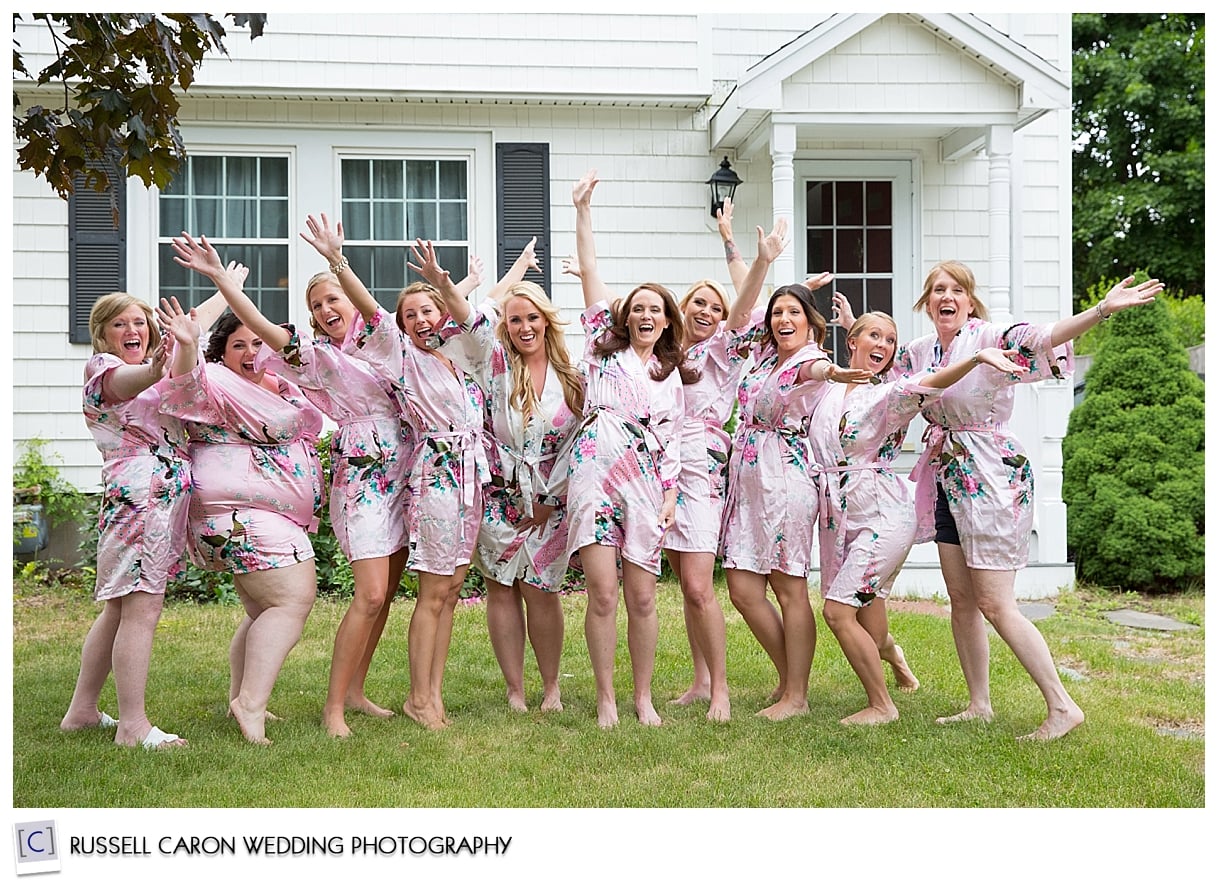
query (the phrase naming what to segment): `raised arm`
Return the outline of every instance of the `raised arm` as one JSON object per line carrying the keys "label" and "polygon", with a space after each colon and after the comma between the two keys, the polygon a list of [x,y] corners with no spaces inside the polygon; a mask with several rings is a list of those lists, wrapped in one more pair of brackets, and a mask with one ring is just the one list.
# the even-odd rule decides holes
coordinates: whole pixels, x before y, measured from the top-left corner
{"label": "raised arm", "polygon": [[[213,295],[194,308],[201,330],[206,333],[228,307],[227,301],[218,289]],[[230,261],[226,267],[227,272],[235,281],[237,285],[242,286],[249,273],[249,268],[235,261]]]}
{"label": "raised arm", "polygon": [[[785,219],[779,218],[770,234],[766,235],[762,227],[757,227],[758,243],[757,256],[739,283],[733,276],[733,283],[736,289],[737,295],[729,311],[726,322],[727,328],[740,328],[747,324],[770,267],[787,245],[787,224]],[[730,200],[725,203],[725,209],[730,209]]]}
{"label": "raised arm", "polygon": [[170,370],[170,376],[181,376],[190,373],[196,366],[198,359],[198,344],[202,329],[197,319],[197,308],[186,312],[182,309],[176,297],[167,300],[163,298],[156,312],[158,320],[167,335],[172,337],[175,345]]}
{"label": "raised arm", "polygon": [[598,180],[594,169],[587,172],[573,187],[573,200],[576,210],[576,251],[585,306],[589,307],[601,301],[608,302],[612,296],[599,275],[591,222],[591,197]]}
{"label": "raised arm", "polygon": [[1106,320],[1115,313],[1132,307],[1146,304],[1154,300],[1156,295],[1164,289],[1164,285],[1156,279],[1151,279],[1132,287],[1135,278],[1131,276],[1126,278],[1113,287],[1097,305],[1055,323],[1051,333],[1051,346],[1056,347],[1076,338],[1089,329]]}
{"label": "raised arm", "polygon": [[424,277],[429,283],[439,291],[445,303],[446,310],[453,319],[462,325],[468,320],[471,310],[468,302],[451,280],[449,272],[440,266],[436,257],[434,245],[429,241],[417,239],[411,246],[411,253],[415,263],[408,262],[407,266]]}
{"label": "raised arm", "polygon": [[309,233],[301,232],[301,238],[308,243],[328,262],[330,270],[335,274],[345,294],[366,321],[370,321],[379,309],[379,305],[342,253],[342,248],[345,238],[341,221],[332,229],[326,216],[323,212],[319,219],[309,214],[306,221]]}
{"label": "raised arm", "polygon": [[918,380],[920,385],[938,389],[945,389],[962,379],[980,364],[985,364],[1005,373],[1028,373],[1028,367],[1017,364],[1009,359],[1018,353],[1017,349],[1005,350],[991,347],[975,351],[974,355],[951,364],[932,373],[922,375]]}
{"label": "raised arm", "polygon": [[730,198],[726,198],[722,208],[716,214],[718,229],[723,242],[729,274],[735,291],[738,297],[742,294],[749,269],[744,260],[734,240],[732,222],[733,204]]}
{"label": "raised arm", "polygon": [[146,364],[125,364],[112,368],[102,380],[104,394],[107,400],[114,402],[123,402],[134,398],[157,382],[162,378],[167,359],[168,340],[163,337],[157,348],[149,354],[150,362]]}
{"label": "raised arm", "polygon": [[455,286],[458,293],[467,300],[472,292],[477,289],[483,280],[484,266],[482,259],[472,254],[469,258],[469,270],[466,276]]}
{"label": "raised arm", "polygon": [[541,269],[536,259],[535,248],[537,237],[534,236],[509,268],[502,278],[500,278],[488,296],[497,301],[502,301],[511,286],[523,280],[528,270],[532,269],[540,273]]}
{"label": "raised arm", "polygon": [[[214,248],[204,236],[199,241],[184,232],[181,237],[174,238],[172,244],[176,253],[174,259],[182,266],[204,275],[215,283],[224,300],[240,320],[267,345],[276,350],[281,349],[291,339],[288,331],[266,318],[244,292],[236,268],[242,265],[231,263],[227,269]],[[239,276],[243,282],[245,272]]]}

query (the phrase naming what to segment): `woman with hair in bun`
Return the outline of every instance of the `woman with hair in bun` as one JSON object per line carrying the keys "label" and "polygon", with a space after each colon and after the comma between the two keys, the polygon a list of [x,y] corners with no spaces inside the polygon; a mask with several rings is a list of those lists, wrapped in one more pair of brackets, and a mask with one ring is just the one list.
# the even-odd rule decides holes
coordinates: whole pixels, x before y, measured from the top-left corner
{"label": "woman with hair in bun", "polygon": [[[832,382],[863,383],[874,377],[872,371],[834,366],[821,346],[827,329],[806,286],[794,283],[777,289],[769,300],[763,321],[738,334],[731,347],[732,359],[754,359],[739,388],[738,426],[733,441],[720,547],[731,599],[774,664],[780,678],[770,705],[757,713],[774,721],[808,712],[807,691],[816,638],[815,618],[808,598],[808,577],[812,567],[812,536],[818,513],[820,467],[811,456],[807,435],[811,415]],[[782,614],[766,598],[767,584],[774,592]]]}
{"label": "woman with hair in bun", "polygon": [[644,725],[661,725],[650,693],[658,631],[655,597],[663,535],[674,521],[680,460],[679,428],[684,415],[683,386],[697,376],[685,366],[681,312],[670,290],[656,283],[642,283],[611,308],[610,293],[598,273],[591,223],[591,195],[599,179],[591,170],[574,185],[577,254],[586,309],[581,319],[587,334],[582,366],[587,385],[584,415],[572,447],[568,496],[568,552],[579,552],[588,591],[585,634],[596,684],[598,725],[607,729],[619,724],[613,680],[617,635],[618,559],[628,619],[628,641],[637,718]]}

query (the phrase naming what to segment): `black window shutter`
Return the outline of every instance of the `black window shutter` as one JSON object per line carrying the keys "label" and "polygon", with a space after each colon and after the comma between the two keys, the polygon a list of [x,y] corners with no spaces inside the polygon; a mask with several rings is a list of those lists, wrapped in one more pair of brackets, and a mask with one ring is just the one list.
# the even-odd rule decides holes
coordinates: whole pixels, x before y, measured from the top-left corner
{"label": "black window shutter", "polygon": [[[125,181],[121,167],[111,164],[110,171],[116,199],[113,204],[110,191],[98,192],[83,186],[83,177],[77,177],[75,192],[68,199],[69,231],[69,340],[73,343],[90,343],[89,314],[99,296],[126,289],[126,242]],[[116,205],[120,224],[115,227],[112,209]]]}
{"label": "black window shutter", "polygon": [[518,257],[533,236],[537,237],[535,252],[542,271],[540,278],[535,271],[529,271],[525,278],[540,285],[548,296],[550,291],[549,143],[498,143],[496,147],[496,168],[498,213],[497,248],[498,252],[497,277],[501,277]]}

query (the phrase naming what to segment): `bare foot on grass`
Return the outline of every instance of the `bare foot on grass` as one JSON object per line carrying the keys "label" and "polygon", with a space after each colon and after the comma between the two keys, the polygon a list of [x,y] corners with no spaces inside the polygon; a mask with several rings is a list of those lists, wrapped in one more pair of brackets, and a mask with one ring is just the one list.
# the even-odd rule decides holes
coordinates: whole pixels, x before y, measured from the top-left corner
{"label": "bare foot on grass", "polygon": [[976,720],[987,723],[991,722],[993,718],[993,713],[991,709],[975,709],[970,706],[963,711],[953,715],[936,718],[936,723],[942,725],[947,725],[960,722],[965,722]]}
{"label": "bare foot on grass", "polygon": [[697,685],[693,685],[684,693],[678,697],[669,701],[669,705],[682,706],[688,706],[700,701],[708,701],[710,698],[710,692],[709,687],[701,687]]}
{"label": "bare foot on grass", "polygon": [[323,711],[323,727],[330,737],[339,738],[344,738],[349,737],[352,733],[345,721],[345,717],[343,712],[340,710],[335,712],[327,711]]}
{"label": "bare foot on grass", "polygon": [[546,691],[543,696],[543,700],[540,706],[541,711],[546,712],[555,712],[564,710],[561,700],[559,690],[556,688],[551,691]]}
{"label": "bare foot on grass", "polygon": [[265,726],[266,712],[251,712],[242,707],[239,698],[234,698],[230,703],[231,716],[236,720],[243,735],[249,742],[261,745],[271,745],[271,741],[265,737]]}
{"label": "bare foot on grass", "polygon": [[802,701],[787,699],[783,699],[770,706],[758,712],[757,715],[774,721],[779,721],[793,717],[807,714],[809,709],[806,701]]}
{"label": "bare foot on grass", "polygon": [[616,727],[619,721],[615,698],[603,698],[598,700],[597,713],[597,718],[598,726],[603,729],[610,729]]}
{"label": "bare foot on grass", "polygon": [[408,699],[404,704],[402,709],[404,714],[425,728],[434,731],[442,729],[446,726],[443,718],[430,707],[417,707]]}
{"label": "bare foot on grass", "polygon": [[389,718],[395,715],[393,711],[375,704],[365,696],[361,695],[357,696],[348,696],[345,702],[346,709],[377,718]]}
{"label": "bare foot on grass", "polygon": [[920,683],[907,664],[904,654],[900,646],[894,643],[889,654],[883,658],[891,667],[898,687],[902,692],[914,692],[919,688]]}
{"label": "bare foot on grass", "polygon": [[636,712],[639,721],[642,725],[651,726],[660,726],[662,722],[661,718],[655,710],[650,696],[635,699]]}
{"label": "bare foot on grass", "polygon": [[896,708],[886,709],[877,708],[869,706],[858,712],[840,720],[841,725],[877,725],[895,721],[900,717]]}
{"label": "bare foot on grass", "polygon": [[97,710],[80,713],[68,712],[60,722],[60,730],[66,732],[92,728],[114,728],[120,722]]}
{"label": "bare foot on grass", "polygon": [[1056,709],[1050,713],[1042,725],[1035,731],[1023,736],[1019,736],[1017,740],[1024,741],[1045,741],[1057,739],[1065,735],[1081,724],[1085,719],[1084,714],[1076,704],[1071,703],[1069,707]]}
{"label": "bare foot on grass", "polygon": [[509,691],[507,694],[507,701],[509,708],[513,711],[523,713],[528,711],[527,703],[522,692],[515,692]]}

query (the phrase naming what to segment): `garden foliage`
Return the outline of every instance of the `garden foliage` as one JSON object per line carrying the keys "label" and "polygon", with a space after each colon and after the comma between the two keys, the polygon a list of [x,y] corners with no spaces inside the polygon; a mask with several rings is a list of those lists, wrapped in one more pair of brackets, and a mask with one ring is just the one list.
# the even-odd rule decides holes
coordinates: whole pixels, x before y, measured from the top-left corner
{"label": "garden foliage", "polygon": [[1178,590],[1201,584],[1204,571],[1204,382],[1190,371],[1186,350],[1176,339],[1167,303],[1157,300],[1150,305],[1123,311],[1106,324],[1107,334],[1086,377],[1086,399],[1072,412],[1063,446],[1064,464],[1063,496],[1068,507],[1068,543],[1075,559],[1078,578],[1095,584],[1147,591]]}

